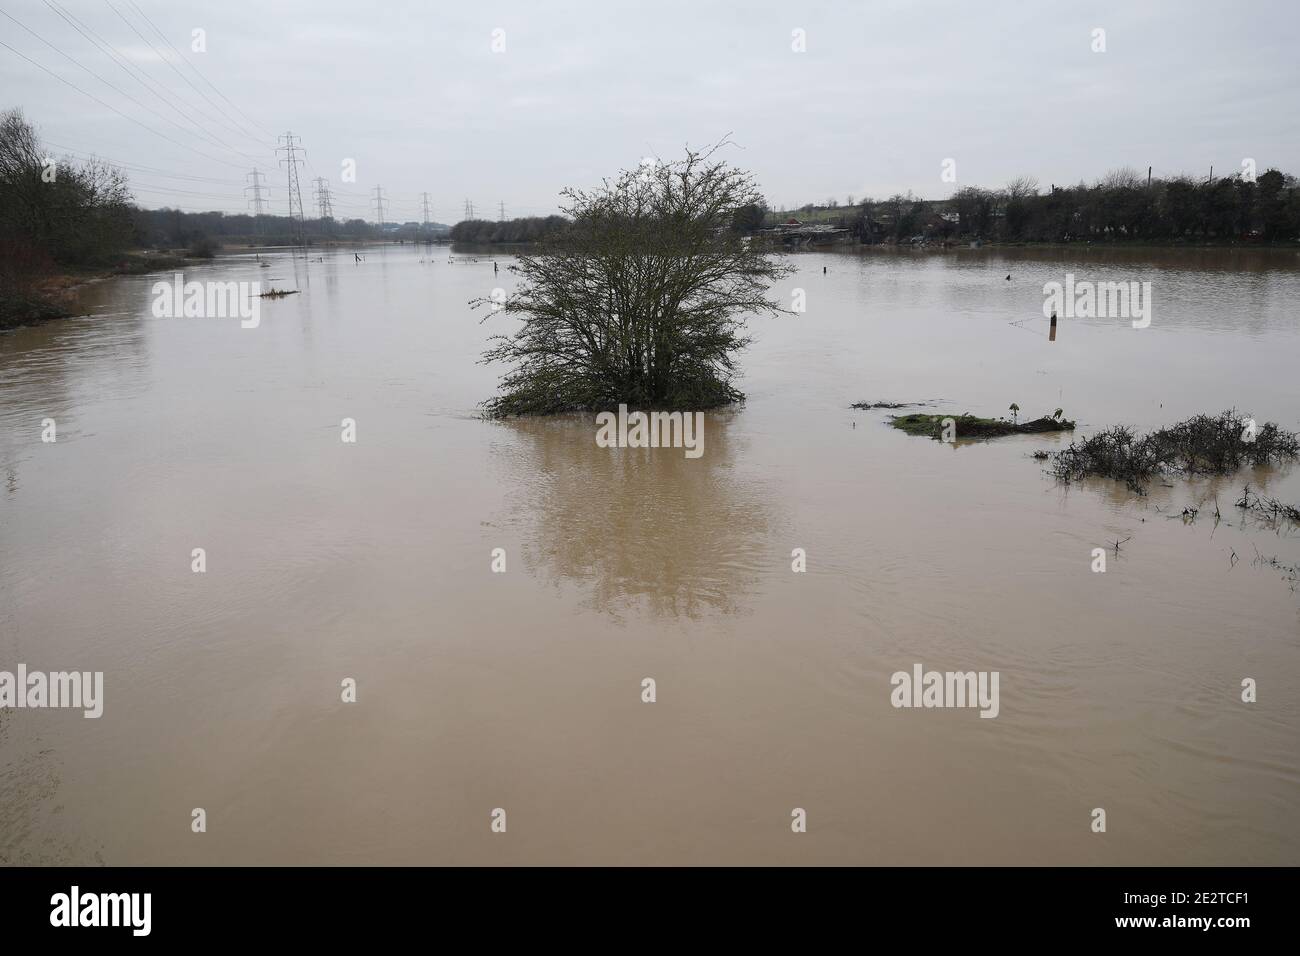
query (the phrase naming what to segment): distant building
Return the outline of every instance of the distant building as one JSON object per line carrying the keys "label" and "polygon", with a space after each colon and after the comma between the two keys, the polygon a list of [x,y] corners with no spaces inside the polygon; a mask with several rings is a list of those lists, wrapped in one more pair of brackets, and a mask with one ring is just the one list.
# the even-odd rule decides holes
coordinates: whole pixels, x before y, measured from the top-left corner
{"label": "distant building", "polygon": [[810,245],[842,241],[850,237],[847,228],[826,224],[805,224],[793,217],[771,229],[763,230],[763,234],[769,238],[787,245]]}

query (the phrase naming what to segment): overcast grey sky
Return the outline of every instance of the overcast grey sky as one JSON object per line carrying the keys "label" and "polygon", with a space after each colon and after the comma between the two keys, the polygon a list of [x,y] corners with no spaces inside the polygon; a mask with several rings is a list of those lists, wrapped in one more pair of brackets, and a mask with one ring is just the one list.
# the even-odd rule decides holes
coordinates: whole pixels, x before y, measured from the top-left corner
{"label": "overcast grey sky", "polygon": [[[892,2],[705,2],[443,2],[133,0],[216,91],[178,62],[176,72],[158,55],[164,44],[128,0],[51,0],[124,57],[131,70],[115,62],[41,0],[0,0],[0,8],[98,76],[94,77],[2,16],[0,40],[143,125],[137,125],[0,46],[0,107],[20,106],[53,144],[126,162],[142,205],[244,211],[244,175],[256,162],[269,176],[273,212],[285,213],[284,172],[275,165],[271,132],[300,134],[311,164],[303,170],[305,203],[313,176],[330,179],[337,217],[371,216],[368,198],[377,184],[392,201],[389,219],[419,219],[419,194],[428,190],[435,220],[457,222],[468,197],[482,217],[551,213],[563,185],[589,185],[650,155],[669,158],[732,133],[731,159],[753,171],[772,205],[906,192],[939,199],[963,184],[997,186],[1023,173],[1047,184],[1093,180],[1114,166],[1155,167],[1156,174],[1232,172],[1246,159],[1300,174],[1300,3],[1288,0],[1250,2]],[[342,161],[356,160],[356,183],[341,182]],[[206,53],[190,52],[195,28],[206,31]],[[943,160],[955,159],[957,183],[942,181]],[[195,115],[207,139],[172,107],[179,107]],[[1094,52],[1096,28],[1105,30],[1105,52]],[[796,30],[803,30],[806,52],[794,52]]]}

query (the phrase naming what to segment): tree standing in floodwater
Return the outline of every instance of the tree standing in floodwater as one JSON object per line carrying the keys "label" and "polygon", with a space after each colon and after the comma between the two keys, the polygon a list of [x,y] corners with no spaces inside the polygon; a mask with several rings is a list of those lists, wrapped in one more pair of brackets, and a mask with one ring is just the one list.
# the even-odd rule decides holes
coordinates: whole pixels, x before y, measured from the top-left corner
{"label": "tree standing in floodwater", "polygon": [[495,336],[483,359],[512,365],[502,380],[503,394],[485,403],[486,413],[496,416],[610,409],[622,404],[637,408],[695,410],[729,404],[744,397],[731,383],[735,373],[734,353],[749,343],[742,317],[786,312],[769,294],[774,282],[792,271],[729,227],[738,208],[763,201],[751,176],[712,157],[718,147],[706,152],[688,151],[684,160],[626,172],[591,191],[566,189],[570,225],[542,238],[537,251],[521,255],[511,268],[521,281],[507,300],[478,299],[474,303],[523,322],[514,334]]}

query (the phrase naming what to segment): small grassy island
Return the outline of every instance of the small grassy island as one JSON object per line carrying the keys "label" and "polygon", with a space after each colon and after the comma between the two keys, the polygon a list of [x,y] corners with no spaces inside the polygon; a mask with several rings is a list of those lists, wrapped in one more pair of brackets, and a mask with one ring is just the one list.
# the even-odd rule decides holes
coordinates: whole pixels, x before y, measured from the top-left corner
{"label": "small grassy island", "polygon": [[1067,420],[1060,416],[1045,416],[1023,423],[1001,419],[982,418],[968,414],[956,415],[914,413],[891,417],[889,424],[911,435],[926,436],[938,440],[942,440],[945,421],[951,420],[955,426],[956,438],[975,439],[991,438],[1014,434],[1027,434],[1068,431],[1074,430],[1076,422]]}

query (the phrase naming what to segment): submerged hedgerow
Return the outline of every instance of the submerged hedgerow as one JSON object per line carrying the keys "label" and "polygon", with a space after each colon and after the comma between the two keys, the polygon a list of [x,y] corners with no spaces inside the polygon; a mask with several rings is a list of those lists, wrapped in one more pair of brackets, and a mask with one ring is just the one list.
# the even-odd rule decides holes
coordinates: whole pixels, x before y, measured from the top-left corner
{"label": "submerged hedgerow", "polygon": [[1300,455],[1300,438],[1272,422],[1260,426],[1231,409],[1214,416],[1200,414],[1177,424],[1139,436],[1127,426],[1116,425],[1074,442],[1064,450],[1053,454],[1049,469],[1054,476],[1065,482],[1093,476],[1123,481],[1133,490],[1141,494],[1151,480],[1174,474],[1228,474],[1245,465],[1259,465],[1289,461]]}

